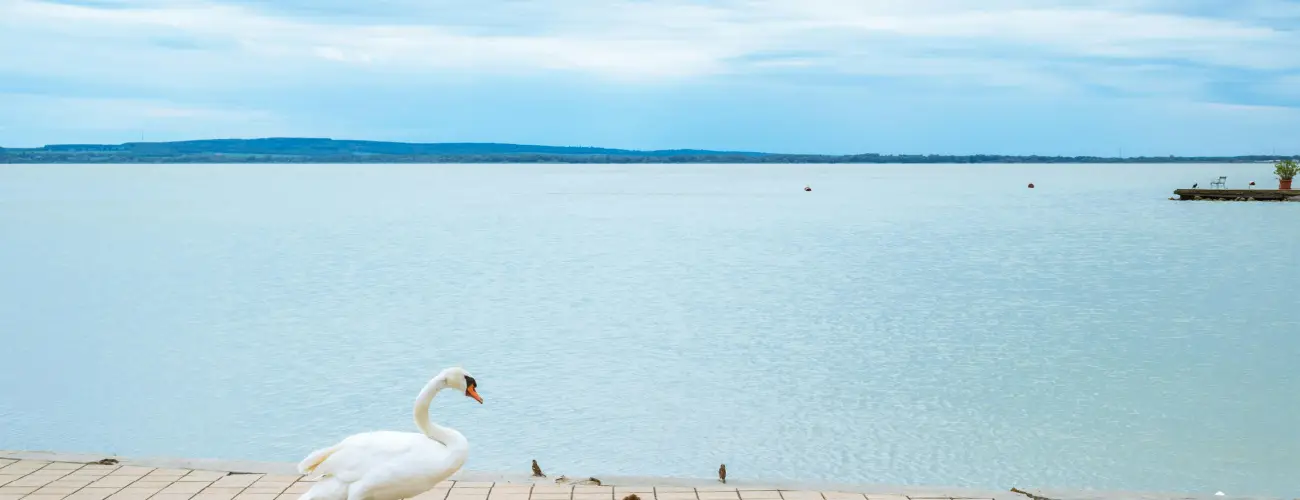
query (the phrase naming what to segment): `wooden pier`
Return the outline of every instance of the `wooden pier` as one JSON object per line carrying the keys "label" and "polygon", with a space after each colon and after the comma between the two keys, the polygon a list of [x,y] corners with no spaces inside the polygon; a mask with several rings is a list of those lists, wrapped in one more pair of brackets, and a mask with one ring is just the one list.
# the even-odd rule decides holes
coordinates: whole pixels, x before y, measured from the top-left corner
{"label": "wooden pier", "polygon": [[1181,200],[1214,200],[1237,201],[1300,201],[1300,190],[1236,189],[1175,189],[1174,194]]}

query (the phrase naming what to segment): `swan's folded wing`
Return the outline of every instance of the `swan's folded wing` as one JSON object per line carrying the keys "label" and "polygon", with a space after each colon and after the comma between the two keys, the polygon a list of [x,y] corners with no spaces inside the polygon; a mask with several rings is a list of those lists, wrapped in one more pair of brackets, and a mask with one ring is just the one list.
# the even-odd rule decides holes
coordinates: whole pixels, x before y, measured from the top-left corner
{"label": "swan's folded wing", "polygon": [[342,481],[350,483],[358,480],[373,470],[384,465],[388,461],[409,452],[419,439],[428,439],[417,434],[397,432],[379,431],[350,436],[339,443],[336,450],[315,468],[314,473],[323,476],[333,476]]}

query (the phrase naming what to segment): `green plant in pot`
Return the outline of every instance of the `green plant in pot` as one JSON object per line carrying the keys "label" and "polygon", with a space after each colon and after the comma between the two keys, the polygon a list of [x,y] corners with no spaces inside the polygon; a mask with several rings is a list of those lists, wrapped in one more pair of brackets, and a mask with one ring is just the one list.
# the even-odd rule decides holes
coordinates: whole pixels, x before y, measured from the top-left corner
{"label": "green plant in pot", "polygon": [[1275,161],[1275,173],[1279,180],[1279,190],[1288,190],[1292,189],[1292,182],[1294,178],[1300,170],[1300,165],[1294,159],[1287,159]]}

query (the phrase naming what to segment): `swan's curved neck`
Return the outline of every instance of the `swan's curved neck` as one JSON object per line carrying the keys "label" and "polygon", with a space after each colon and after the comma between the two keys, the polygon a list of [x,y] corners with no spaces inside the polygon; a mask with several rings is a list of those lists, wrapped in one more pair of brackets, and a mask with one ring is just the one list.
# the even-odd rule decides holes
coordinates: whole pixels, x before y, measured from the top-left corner
{"label": "swan's curved neck", "polygon": [[428,411],[434,396],[441,390],[447,387],[447,383],[444,377],[438,376],[429,382],[422,390],[416,400],[414,410],[414,420],[417,427],[428,437],[440,442],[449,448],[461,450],[467,449],[468,445],[466,438],[456,430],[433,423],[429,419]]}

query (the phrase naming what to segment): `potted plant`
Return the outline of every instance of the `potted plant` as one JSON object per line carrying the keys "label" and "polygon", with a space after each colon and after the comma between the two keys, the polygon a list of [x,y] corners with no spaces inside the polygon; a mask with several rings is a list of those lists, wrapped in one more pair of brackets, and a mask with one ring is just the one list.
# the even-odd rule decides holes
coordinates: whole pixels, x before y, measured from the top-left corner
{"label": "potted plant", "polygon": [[1279,190],[1292,190],[1292,182],[1294,178],[1300,170],[1300,166],[1294,159],[1286,159],[1284,160],[1278,160],[1275,164],[1275,173],[1279,180]]}

